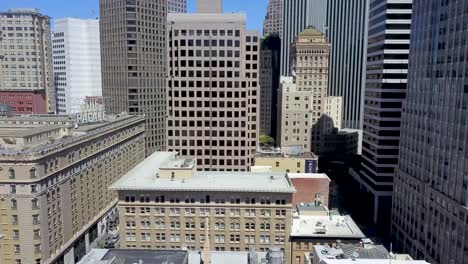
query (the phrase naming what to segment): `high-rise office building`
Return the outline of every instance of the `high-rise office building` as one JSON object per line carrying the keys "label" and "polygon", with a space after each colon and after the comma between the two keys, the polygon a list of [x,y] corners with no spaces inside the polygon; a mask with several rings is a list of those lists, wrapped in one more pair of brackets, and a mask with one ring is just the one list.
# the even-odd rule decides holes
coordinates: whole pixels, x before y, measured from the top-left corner
{"label": "high-rise office building", "polygon": [[284,0],[270,0],[267,8],[267,12],[263,23],[263,35],[266,36],[274,34],[280,36],[282,35],[282,29],[283,23],[282,19],[283,13],[283,4]]}
{"label": "high-rise office building", "polygon": [[91,248],[91,243],[104,233],[110,223],[108,220],[116,217],[116,194],[107,188],[131,168],[143,160],[145,155],[144,118],[139,116],[122,115],[118,116],[101,116],[98,122],[84,123],[86,118],[72,119],[68,116],[50,115],[0,116],[0,156],[0,180],[3,184],[0,188],[0,205],[2,216],[0,220],[0,233],[5,235],[0,242],[0,263],[77,263]]}
{"label": "high-rise office building", "polygon": [[279,36],[271,35],[265,37],[261,40],[260,57],[260,70],[259,74],[260,88],[260,133],[276,138],[277,116],[278,93],[280,78],[280,56],[281,48],[280,50],[281,40]]}
{"label": "high-rise office building", "polygon": [[328,152],[327,145],[327,135],[335,134],[341,126],[341,97],[328,97],[328,86],[329,60],[331,44],[326,39],[323,33],[313,27],[309,27],[298,35],[291,48],[290,62],[294,77],[283,78],[279,94],[278,107],[280,109],[278,116],[280,125],[278,127],[278,144],[282,149],[301,146],[306,152],[311,151],[315,153],[321,153]]}
{"label": "high-rise office building", "polygon": [[282,62],[281,71],[282,75],[288,75],[292,71],[288,67],[290,63],[289,54],[290,46],[295,36],[308,26],[312,26],[324,33],[331,44],[329,86],[328,95],[343,97],[343,119],[342,126],[346,128],[362,129],[363,119],[363,102],[365,82],[365,69],[367,41],[368,17],[368,0],[312,0],[308,1],[292,0],[285,0],[284,9],[284,25],[285,29],[282,40]]}
{"label": "high-rise office building", "polygon": [[187,11],[187,0],[167,0],[167,11],[170,13],[186,13]]}
{"label": "high-rise office building", "polygon": [[22,114],[41,113],[55,113],[55,97],[53,79],[51,45],[50,18],[39,13],[38,9],[11,9],[5,12],[0,12],[0,57],[1,65],[0,74],[0,104],[10,105],[13,112]]}
{"label": "high-rise office building", "polygon": [[192,14],[168,14],[168,55],[169,59],[168,98],[168,150],[179,152],[180,156],[196,158],[199,170],[248,170],[252,164],[257,145],[259,112],[258,106],[259,86],[259,32],[246,30],[246,15],[239,13],[194,13]]}
{"label": "high-rise office building", "polygon": [[407,94],[402,118],[399,163],[395,177],[392,216],[392,232],[395,248],[418,258],[423,258],[433,264],[466,264],[468,259],[468,72],[466,67],[468,59],[468,47],[466,43],[468,23],[468,1],[413,0],[413,14],[411,26],[411,37]]}
{"label": "high-rise office building", "polygon": [[283,7],[282,18],[283,20],[282,25],[281,50],[281,76],[290,76],[291,72],[290,66],[291,66],[289,58],[290,58],[290,48],[296,37],[299,33],[306,29],[309,24],[308,21],[308,12],[310,4],[308,0],[284,0]]}
{"label": "high-rise office building", "polygon": [[166,115],[167,115],[166,100],[167,55],[166,50],[166,34],[167,0],[128,0],[124,1],[100,0],[100,28],[101,46],[102,90],[105,101],[106,111],[117,114],[123,112],[139,115],[146,115],[146,150],[148,154],[156,150],[165,149]]}
{"label": "high-rise office building", "polygon": [[77,113],[87,96],[102,96],[101,65],[100,47],[99,26],[99,20],[93,19],[87,19],[66,18],[55,20],[52,41],[52,46],[54,77],[57,99],[57,114],[72,114]]}
{"label": "high-rise office building", "polygon": [[350,171],[353,177],[365,191],[366,197],[363,202],[367,202],[372,221],[388,231],[389,225],[389,215],[392,196],[394,171],[398,163],[398,158],[402,105],[405,99],[407,80],[412,0],[376,0],[370,2],[370,12],[369,23],[365,98],[364,121],[361,165],[357,168]]}
{"label": "high-rise office building", "polygon": [[369,0],[328,0],[327,11],[323,10],[323,1],[314,1],[317,8],[312,8],[316,13],[323,12],[327,14],[326,33],[328,39],[332,45],[330,57],[329,96],[340,96],[343,100],[343,118],[342,127],[347,128],[362,129],[363,121],[364,94],[366,75],[366,58],[368,26],[368,10]]}

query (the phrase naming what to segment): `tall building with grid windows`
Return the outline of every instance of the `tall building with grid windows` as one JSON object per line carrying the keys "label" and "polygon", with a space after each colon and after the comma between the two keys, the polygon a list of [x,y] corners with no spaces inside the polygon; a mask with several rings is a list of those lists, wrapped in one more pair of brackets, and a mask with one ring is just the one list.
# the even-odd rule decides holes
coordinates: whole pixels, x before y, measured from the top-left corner
{"label": "tall building with grid windows", "polygon": [[146,134],[147,154],[160,150],[165,149],[166,116],[167,112],[166,105],[166,83],[167,69],[166,34],[167,0],[128,0],[124,1],[100,0],[100,26],[101,48],[102,90],[107,112],[117,114],[124,112],[137,115],[146,115]]}
{"label": "tall building with grid windows", "polygon": [[224,170],[231,171],[248,170],[252,164],[257,145],[259,114],[259,37],[258,31],[246,31],[246,15],[239,13],[226,14],[216,13],[208,7],[207,13],[181,14],[168,14],[168,56],[169,60],[168,85],[168,123],[167,130],[168,150],[179,152],[180,156],[196,158],[199,170]]}
{"label": "tall building with grid windows", "polygon": [[411,25],[411,37],[409,61],[408,86],[402,121],[399,161],[394,182],[394,190],[392,214],[392,226],[393,244],[396,249],[435,264],[465,264],[468,260],[468,73],[467,69],[468,59],[467,33],[468,27],[468,1],[413,0],[413,15]]}
{"label": "tall building with grid windows", "polygon": [[53,80],[50,22],[50,18],[39,13],[38,9],[11,9],[5,12],[0,12],[0,60],[1,64],[0,75],[0,104],[9,105],[13,112],[20,114],[34,114],[55,113],[55,96]]}
{"label": "tall building with grid windows", "polygon": [[187,0],[167,0],[167,9],[169,13],[187,13]]}
{"label": "tall building with grid windows", "polygon": [[54,70],[54,81],[57,97],[57,114],[74,114],[78,112],[88,96],[102,96],[101,63],[100,48],[99,25],[99,20],[93,19],[64,18],[55,20],[52,41],[52,47]]}
{"label": "tall building with grid windows", "polygon": [[389,230],[390,222],[388,215],[391,209],[391,205],[394,175],[398,162],[401,117],[402,107],[405,100],[407,83],[408,61],[412,7],[412,0],[375,0],[370,2],[370,14],[369,21],[366,80],[362,153],[362,160],[359,168],[351,169],[350,173],[363,190],[364,197],[362,201],[367,204],[370,213],[369,218],[371,222],[379,225],[386,234]]}
{"label": "tall building with grid windows", "polygon": [[270,0],[267,8],[267,12],[263,23],[263,35],[266,36],[273,34],[280,36],[282,35],[282,29],[283,23],[282,19],[283,11],[283,4],[284,0]]}

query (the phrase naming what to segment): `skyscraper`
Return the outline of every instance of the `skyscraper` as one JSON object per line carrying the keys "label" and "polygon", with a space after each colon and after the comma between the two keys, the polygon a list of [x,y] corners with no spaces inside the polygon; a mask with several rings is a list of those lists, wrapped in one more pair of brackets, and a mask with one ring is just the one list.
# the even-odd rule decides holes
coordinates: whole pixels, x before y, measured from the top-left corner
{"label": "skyscraper", "polygon": [[436,264],[465,264],[468,260],[468,72],[466,67],[468,59],[467,33],[468,25],[468,1],[413,0],[413,15],[412,22],[407,95],[402,120],[399,162],[395,178],[392,217],[392,232],[395,248],[418,258],[425,258],[428,262]]}
{"label": "skyscraper", "polygon": [[100,48],[99,25],[99,20],[93,19],[87,19],[66,18],[55,20],[52,41],[52,47],[54,70],[54,76],[57,98],[57,114],[66,114],[76,113],[80,110],[80,106],[84,104],[84,99],[88,96],[102,96],[101,63]]}
{"label": "skyscraper", "polygon": [[167,9],[169,13],[186,13],[187,11],[187,0],[167,0]]}
{"label": "skyscraper", "polygon": [[263,134],[269,135],[276,139],[277,117],[278,91],[280,80],[280,56],[281,48],[280,50],[281,41],[280,37],[275,35],[270,35],[262,38],[260,53],[260,70],[259,74],[260,88],[260,133]]}
{"label": "skyscraper", "polygon": [[341,118],[341,98],[337,97],[328,97],[328,82],[330,49],[331,45],[326,39],[323,33],[313,27],[309,27],[298,35],[292,46],[290,58],[294,74],[294,78],[282,78],[282,83],[279,94],[278,104],[279,112],[278,117],[280,125],[278,127],[278,143],[283,149],[300,147],[306,152],[311,151],[317,153],[327,152],[327,144],[326,140],[328,135],[334,134],[340,126]]}
{"label": "skyscraper", "polygon": [[402,105],[405,100],[408,66],[412,0],[372,0],[370,4],[370,10],[368,40],[367,60],[364,119],[362,151],[362,159],[360,167],[349,172],[367,194],[364,203],[368,204],[373,222],[378,224],[388,231],[389,227],[389,215],[392,196],[394,172],[398,162],[400,128]]}
{"label": "skyscraper", "polygon": [[283,11],[283,4],[284,0],[270,0],[267,8],[267,12],[264,20],[263,27],[263,35],[266,36],[273,34],[280,36],[282,35],[282,27],[283,19],[282,21]]}
{"label": "skyscraper", "polygon": [[258,103],[259,89],[259,32],[246,30],[246,15],[239,13],[215,13],[219,6],[206,1],[200,10],[209,13],[175,14],[168,14],[168,55],[169,59],[168,86],[168,150],[179,152],[180,156],[196,158],[199,170],[220,170],[233,171],[248,170],[252,164],[257,145],[259,114]]}
{"label": "skyscraper", "polygon": [[363,102],[365,82],[365,73],[368,20],[368,8],[369,0],[312,0],[308,1],[292,0],[285,0],[283,17],[285,30],[282,39],[282,59],[281,73],[285,75],[290,74],[291,69],[288,70],[290,46],[296,34],[311,25],[324,33],[331,44],[329,86],[328,95],[343,97],[343,119],[342,126],[346,128],[362,129],[363,119]]}
{"label": "skyscraper", "polygon": [[116,113],[127,112],[146,116],[146,150],[148,154],[156,150],[165,149],[166,105],[166,79],[167,71],[166,34],[167,0],[128,0],[124,1],[100,0],[100,25],[102,69],[102,88],[106,108],[109,113]]}
{"label": "skyscraper", "polygon": [[285,76],[289,76],[291,72],[289,59],[290,55],[290,48],[295,39],[297,35],[305,29],[309,25],[308,20],[308,15],[309,5],[307,0],[284,0],[283,9],[283,13],[282,17],[283,21],[281,43],[281,75]]}
{"label": "skyscraper", "polygon": [[5,12],[0,12],[0,59],[2,66],[0,73],[0,104],[6,104],[12,107],[13,112],[24,114],[55,112],[55,97],[53,81],[52,60],[50,37],[50,18],[39,13],[38,9],[11,9]]}
{"label": "skyscraper", "polygon": [[[343,98],[343,118],[342,127],[347,128],[362,129],[363,123],[363,115],[366,63],[367,36],[368,26],[368,10],[369,0],[328,0],[327,9],[326,35],[332,45],[330,57],[329,96],[339,96]],[[326,13],[322,9],[324,5],[318,1],[314,1],[317,8],[311,8],[317,13],[321,12]]]}

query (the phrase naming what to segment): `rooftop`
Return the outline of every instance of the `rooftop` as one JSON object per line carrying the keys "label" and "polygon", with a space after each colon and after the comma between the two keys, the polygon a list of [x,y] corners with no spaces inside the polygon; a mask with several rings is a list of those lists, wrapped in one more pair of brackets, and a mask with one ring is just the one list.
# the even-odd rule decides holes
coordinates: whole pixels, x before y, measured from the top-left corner
{"label": "rooftop", "polygon": [[238,192],[263,192],[294,193],[295,189],[289,179],[286,173],[263,173],[241,172],[195,172],[191,178],[179,179],[159,178],[159,169],[168,164],[173,164],[172,160],[176,159],[176,152],[155,152],[124,175],[120,180],[113,184],[110,188],[114,190],[140,190],[163,191],[215,191]]}
{"label": "rooftop", "polygon": [[282,150],[283,149],[277,148],[265,148],[257,151],[256,156],[256,157],[269,158],[267,157],[276,158],[280,157],[287,158],[317,158],[317,157],[314,153],[310,152],[304,152],[303,149],[297,148],[290,148]]}
{"label": "rooftop", "polygon": [[[141,260],[143,264],[202,264],[202,256],[199,251],[174,250],[130,249],[92,249],[78,264],[130,264],[137,263]],[[238,252],[222,251],[210,251],[211,264],[249,264],[248,260],[250,252],[242,251]],[[267,252],[254,252],[254,257],[257,259],[258,263],[268,263],[266,260],[267,256]]]}
{"label": "rooftop", "polygon": [[24,115],[0,116],[0,154],[2,158],[13,157],[16,159],[23,159],[25,155],[45,155],[49,152],[62,150],[69,145],[76,144],[96,135],[119,127],[134,122],[141,122],[145,119],[143,117],[124,114],[118,115],[108,115],[104,120],[92,123],[76,125],[76,117],[65,115]]}
{"label": "rooftop", "polygon": [[309,26],[308,28],[298,34],[300,36],[316,36],[320,37],[324,36],[322,32],[319,31],[319,30],[312,26]]}
{"label": "rooftop", "polygon": [[363,239],[360,245],[350,244],[340,244],[336,247],[332,247],[321,245],[314,246],[313,253],[314,257],[320,260],[319,264],[345,264],[349,263],[356,264],[388,264],[391,259],[391,264],[429,264],[424,261],[415,261],[407,255],[401,255],[389,253],[383,245],[375,245],[368,239]]}
{"label": "rooftop", "polygon": [[149,250],[127,249],[92,249],[78,264],[114,264],[127,263],[131,264],[135,263],[148,264],[164,264],[168,263],[179,264],[188,264],[188,252],[184,250]]}
{"label": "rooftop", "polygon": [[325,238],[348,238],[361,239],[365,237],[365,236],[360,229],[349,215],[341,215],[330,214],[326,215],[294,215],[291,233],[291,237]]}
{"label": "rooftop", "polygon": [[244,24],[246,24],[247,18],[245,13],[168,13],[167,17],[167,21],[170,22],[185,23],[183,22],[192,23],[194,22],[199,23],[209,23],[207,24],[216,23],[230,23],[234,22]]}
{"label": "rooftop", "polygon": [[322,173],[288,173],[288,175],[290,179],[298,178],[302,178],[319,179],[327,179],[330,181],[331,181],[329,177],[326,174]]}

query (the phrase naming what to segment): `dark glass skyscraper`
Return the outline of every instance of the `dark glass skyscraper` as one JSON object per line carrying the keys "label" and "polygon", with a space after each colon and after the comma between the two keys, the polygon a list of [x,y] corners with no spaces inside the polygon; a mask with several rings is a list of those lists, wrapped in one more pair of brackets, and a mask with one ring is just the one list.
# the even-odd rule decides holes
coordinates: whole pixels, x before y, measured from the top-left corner
{"label": "dark glass skyscraper", "polygon": [[466,264],[468,260],[468,67],[468,1],[424,0],[414,0],[408,77],[407,100],[403,111],[399,163],[395,179],[392,218],[392,232],[395,248],[406,252],[419,259],[424,258],[432,264]]}

